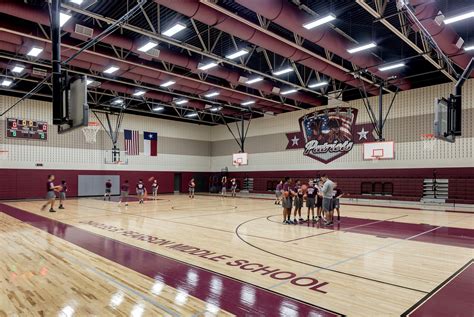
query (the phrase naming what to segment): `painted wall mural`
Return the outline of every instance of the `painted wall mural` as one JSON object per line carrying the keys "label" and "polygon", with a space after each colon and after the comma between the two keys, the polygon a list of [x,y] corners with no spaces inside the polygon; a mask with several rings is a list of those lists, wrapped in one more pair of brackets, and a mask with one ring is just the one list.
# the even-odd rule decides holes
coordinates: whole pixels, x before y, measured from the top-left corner
{"label": "painted wall mural", "polygon": [[372,123],[362,124],[356,124],[358,110],[349,107],[339,108],[327,109],[304,115],[299,120],[300,131],[296,132],[287,133],[288,142],[286,150],[303,149],[303,155],[310,157],[326,164],[346,154],[352,150],[354,144],[369,142],[374,142],[373,127]]}

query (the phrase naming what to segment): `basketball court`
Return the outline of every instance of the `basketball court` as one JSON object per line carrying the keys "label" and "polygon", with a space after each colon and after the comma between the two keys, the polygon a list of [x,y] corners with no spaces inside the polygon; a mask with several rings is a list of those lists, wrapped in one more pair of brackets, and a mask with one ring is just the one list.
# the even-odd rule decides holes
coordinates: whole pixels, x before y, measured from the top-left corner
{"label": "basketball court", "polygon": [[112,0],[0,1],[0,247],[0,316],[474,316],[474,57],[473,52],[474,5],[466,0],[348,1],[221,0],[217,1]]}

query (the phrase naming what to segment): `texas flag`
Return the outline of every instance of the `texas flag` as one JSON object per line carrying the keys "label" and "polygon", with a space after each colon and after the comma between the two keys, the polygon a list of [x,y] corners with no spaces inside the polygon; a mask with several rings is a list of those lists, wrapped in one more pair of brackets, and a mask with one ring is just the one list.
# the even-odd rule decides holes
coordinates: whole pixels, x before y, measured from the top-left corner
{"label": "texas flag", "polygon": [[157,156],[157,133],[144,131],[144,155],[151,156]]}

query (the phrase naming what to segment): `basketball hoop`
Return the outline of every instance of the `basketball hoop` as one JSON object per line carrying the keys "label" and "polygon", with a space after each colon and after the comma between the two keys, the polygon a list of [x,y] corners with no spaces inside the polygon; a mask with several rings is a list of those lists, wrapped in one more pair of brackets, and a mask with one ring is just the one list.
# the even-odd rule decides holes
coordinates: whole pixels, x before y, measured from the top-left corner
{"label": "basketball hoop", "polygon": [[421,139],[423,142],[423,150],[426,151],[433,151],[435,145],[435,141],[436,139],[434,135],[435,134],[429,133],[431,134],[423,134],[421,135]]}
{"label": "basketball hoop", "polygon": [[243,159],[241,158],[237,158],[233,161],[233,165],[237,168],[238,168],[242,165]]}
{"label": "basketball hoop", "polygon": [[97,139],[96,139],[98,131],[100,130],[100,126],[98,122],[89,122],[88,126],[83,128],[82,130],[84,134],[85,138],[85,141],[88,143],[96,143]]}

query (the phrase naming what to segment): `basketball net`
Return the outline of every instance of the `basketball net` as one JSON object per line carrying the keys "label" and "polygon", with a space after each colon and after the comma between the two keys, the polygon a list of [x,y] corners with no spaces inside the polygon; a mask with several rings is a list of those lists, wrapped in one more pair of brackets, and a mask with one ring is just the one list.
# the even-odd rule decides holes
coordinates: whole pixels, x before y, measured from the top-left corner
{"label": "basketball net", "polygon": [[422,133],[421,138],[423,142],[423,150],[426,151],[433,151],[435,144],[436,139],[433,134],[423,134]]}
{"label": "basketball net", "polygon": [[97,139],[97,134],[100,129],[100,127],[99,123],[95,122],[89,122],[88,126],[83,128],[82,130],[85,138],[85,141],[88,143],[96,143]]}

